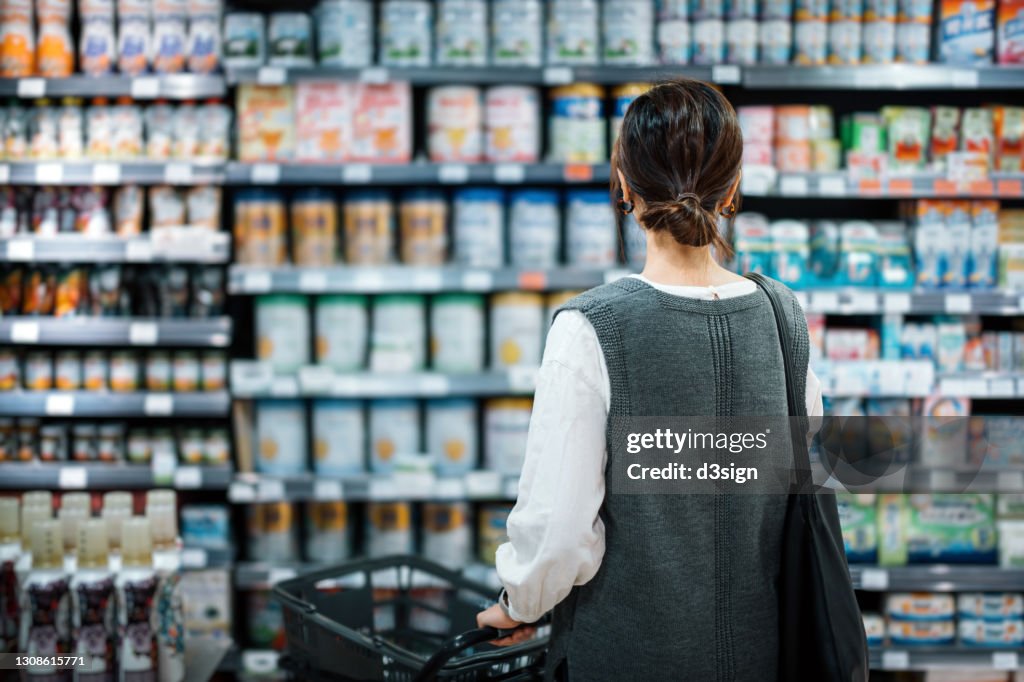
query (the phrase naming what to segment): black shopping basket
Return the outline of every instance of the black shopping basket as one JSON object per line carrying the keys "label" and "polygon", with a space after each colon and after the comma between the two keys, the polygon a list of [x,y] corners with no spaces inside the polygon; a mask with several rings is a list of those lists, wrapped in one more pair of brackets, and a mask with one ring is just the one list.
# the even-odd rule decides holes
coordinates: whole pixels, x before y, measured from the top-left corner
{"label": "black shopping basket", "polygon": [[495,602],[493,590],[434,563],[415,556],[398,556],[356,561],[306,574],[277,584],[273,594],[282,603],[287,646],[282,664],[298,679],[314,682],[339,682],[381,680],[408,682],[431,679],[462,682],[481,680],[536,680],[542,676],[548,636],[539,636],[511,647],[497,647],[487,644],[498,632],[490,628],[477,630],[476,614]]}

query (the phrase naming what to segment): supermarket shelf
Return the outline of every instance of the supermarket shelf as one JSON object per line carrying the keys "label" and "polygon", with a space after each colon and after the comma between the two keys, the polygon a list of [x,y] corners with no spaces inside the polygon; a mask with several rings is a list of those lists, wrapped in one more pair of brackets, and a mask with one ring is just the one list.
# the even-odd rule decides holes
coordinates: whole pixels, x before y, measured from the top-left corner
{"label": "supermarket shelf", "polygon": [[938,376],[938,385],[939,393],[945,396],[958,397],[966,397],[982,399],[989,398],[999,399],[1012,398],[1024,398],[1024,373],[1018,372],[1009,373],[1003,372],[963,372]]}
{"label": "supermarket shelf", "polygon": [[518,475],[504,475],[490,471],[473,471],[458,477],[439,477],[431,472],[402,472],[391,474],[363,474],[341,477],[331,477],[321,474],[308,474],[284,477],[246,473],[237,475],[228,488],[228,501],[239,504],[288,501],[339,501],[472,500],[514,500],[518,493]]}
{"label": "supermarket shelf", "polygon": [[515,368],[509,371],[462,375],[427,372],[411,374],[399,373],[336,373],[326,367],[314,365],[303,367],[296,374],[276,375],[269,364],[242,360],[231,362],[232,395],[236,398],[341,397],[375,398],[397,397],[491,396],[531,395],[535,388],[537,367]]}
{"label": "supermarket shelf", "polygon": [[227,490],[234,474],[230,467],[208,466],[179,466],[166,478],[155,476],[152,468],[144,464],[88,463],[63,462],[59,463],[37,463],[0,463],[0,489],[13,490],[42,489],[117,489],[143,490],[162,485],[169,485],[178,489]]}
{"label": "supermarket shelf", "polygon": [[482,293],[496,291],[519,290],[547,291],[589,288],[628,274],[629,270],[615,269],[606,271],[563,268],[552,270],[530,270],[507,268],[493,270],[452,266],[435,268],[406,266],[303,268],[295,267],[270,268],[234,265],[229,270],[229,292],[233,294],[257,294],[274,292],[305,293],[363,293],[467,291]]}
{"label": "supermarket shelf", "polygon": [[92,162],[86,161],[64,162],[55,160],[35,162],[12,162],[0,164],[0,184],[52,186],[59,185],[96,185],[115,186],[127,183],[145,185],[163,184],[184,185],[220,184],[223,180],[223,164],[185,161],[156,161]]}
{"label": "supermarket shelf", "polygon": [[231,569],[234,564],[234,550],[230,548],[213,548],[190,546],[184,546],[181,551],[181,564],[184,569],[194,570],[215,569]]}
{"label": "supermarket shelf", "polygon": [[1019,590],[1024,583],[1024,569],[1012,569],[993,566],[963,566],[951,565],[883,567],[850,565],[850,572],[856,589],[864,591],[922,591],[945,592],[976,591],[1008,591]]}
{"label": "supermarket shelf", "polygon": [[1000,316],[1020,315],[1024,310],[1024,291],[945,291],[923,290],[903,291],[852,287],[841,289],[812,289],[794,292],[798,300],[806,311],[838,315],[877,314],[883,313],[904,314],[977,314]]}
{"label": "supermarket shelf", "polygon": [[870,463],[862,463],[855,468],[849,468],[842,465],[835,465],[836,471],[829,470],[838,477],[832,479],[823,467],[816,469],[821,473],[815,475],[815,480],[822,482],[827,488],[855,493],[934,493],[938,492],[955,493],[1024,493],[1024,470],[995,466],[982,466],[973,470],[966,468],[934,468],[916,464],[894,465],[878,475],[871,474]]}
{"label": "supermarket shelf", "polygon": [[951,373],[937,373],[934,364],[928,360],[888,360],[832,361],[825,360],[814,363],[814,370],[822,382],[824,395],[836,397],[927,397],[937,390],[940,395],[955,397],[1010,399],[1024,397],[1024,372],[970,371]]}
{"label": "supermarket shelf", "polygon": [[34,78],[0,79],[0,96],[32,99],[44,97],[131,97],[135,99],[170,99],[181,100],[225,97],[227,90],[223,76],[184,74],[133,77],[120,75],[100,76],[77,75],[65,78]]}
{"label": "supermarket shelf", "polygon": [[993,669],[1000,670],[1018,670],[1024,660],[1024,649],[1007,649],[971,648],[954,646],[944,647],[890,647],[872,647],[870,651],[870,669],[875,670],[938,670],[954,668]]}
{"label": "supermarket shelf", "polygon": [[841,199],[955,198],[959,197],[1017,199],[1024,197],[1024,173],[994,173],[987,179],[957,182],[937,173],[917,173],[910,175],[891,176],[883,179],[855,179],[844,171],[831,172],[779,173],[768,167],[750,167],[744,175],[742,190],[745,196],[758,197]]}
{"label": "supermarket shelf", "polygon": [[0,262],[140,263],[159,261],[170,261],[186,263],[226,263],[231,257],[231,239],[229,234],[204,228],[183,226],[176,228],[158,228],[140,237],[126,238],[114,236],[93,237],[75,234],[62,234],[50,237],[23,235],[0,240]]}
{"label": "supermarket shelf", "polygon": [[227,317],[200,319],[116,318],[94,317],[58,318],[5,317],[0,319],[0,346],[7,343],[23,345],[74,346],[220,347],[225,347],[231,342],[232,319]]}
{"label": "supermarket shelf", "polygon": [[14,391],[0,393],[0,416],[29,417],[61,416],[66,417],[172,417],[218,418],[227,416],[230,404],[230,397],[226,391],[183,393],[58,391]]}
{"label": "supermarket shelf", "polygon": [[885,64],[887,65],[831,66],[807,67],[782,65],[778,66],[755,66],[743,68],[742,86],[753,89],[903,90],[992,89],[1024,89],[1024,69],[1012,66],[959,67],[942,64],[914,65],[904,64]]}

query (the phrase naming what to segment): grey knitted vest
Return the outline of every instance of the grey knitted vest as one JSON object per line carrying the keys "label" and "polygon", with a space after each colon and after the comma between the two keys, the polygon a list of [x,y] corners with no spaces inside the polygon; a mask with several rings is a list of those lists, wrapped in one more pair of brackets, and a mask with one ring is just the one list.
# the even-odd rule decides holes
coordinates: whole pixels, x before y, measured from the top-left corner
{"label": "grey knitted vest", "polygon": [[[777,620],[777,587],[786,496],[666,495],[607,495],[599,513],[605,525],[606,549],[599,571],[589,583],[576,588],[555,608],[549,674],[565,660],[571,681],[649,681],[658,680],[770,682],[776,678]],[[787,415],[784,368],[772,309],[764,292],[711,301],[675,297],[634,278],[628,278],[585,292],[561,308],[581,311],[595,328],[608,368],[611,389],[610,416]],[[774,283],[786,306],[795,347],[795,380],[800,400],[804,400],[808,346],[807,327],[801,310],[789,289]],[[614,463],[610,446],[606,481]]]}

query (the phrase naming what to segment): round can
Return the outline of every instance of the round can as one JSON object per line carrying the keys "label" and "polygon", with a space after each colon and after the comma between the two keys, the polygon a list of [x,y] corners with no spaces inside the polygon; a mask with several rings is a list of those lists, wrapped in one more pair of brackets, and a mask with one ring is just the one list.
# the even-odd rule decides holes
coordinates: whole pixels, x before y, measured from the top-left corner
{"label": "round can", "polygon": [[196,465],[201,464],[204,458],[205,450],[205,437],[204,432],[200,429],[191,428],[180,431],[179,448],[180,461],[184,464]]}
{"label": "round can", "polygon": [[125,460],[125,428],[123,424],[114,423],[110,424],[101,424],[98,431],[97,450],[97,460],[105,462],[119,462]]}
{"label": "round can", "polygon": [[100,351],[89,351],[84,354],[83,361],[83,384],[85,389],[91,391],[103,390],[107,388],[108,382],[108,361],[104,352]]}
{"label": "round can", "polygon": [[826,63],[828,36],[828,23],[820,20],[808,20],[802,21],[798,20],[795,24],[794,35],[794,63],[801,65],[822,65]]}
{"label": "round can", "polygon": [[931,49],[931,27],[928,22],[919,23],[899,22],[896,28],[896,41],[897,61],[904,63],[923,64],[928,62]]}
{"label": "round can", "polygon": [[271,474],[286,475],[302,473],[307,470],[306,441],[306,423],[305,406],[302,400],[263,400],[256,403],[257,440],[258,445],[255,466],[258,472]]}
{"label": "round can", "polygon": [[349,194],[344,203],[345,242],[345,258],[349,265],[379,265],[391,262],[394,251],[394,220],[392,203],[388,193],[380,191],[365,191]]}
{"label": "round can", "polygon": [[469,373],[482,372],[484,364],[485,340],[484,298],[478,294],[439,294],[431,299],[430,340],[431,366],[434,371],[448,373]]}
{"label": "round can", "polygon": [[312,417],[314,458],[313,462],[315,473],[329,475],[345,475],[361,473],[366,470],[365,458],[366,440],[363,403],[355,400],[324,400],[312,401]]}
{"label": "round can", "polygon": [[346,503],[339,501],[325,501],[306,504],[306,527],[307,531],[305,547],[306,560],[317,563],[339,562],[351,558],[351,531],[348,520],[348,509]]}
{"label": "round can", "polygon": [[318,64],[354,68],[371,66],[373,57],[374,20],[373,3],[369,0],[323,0],[316,9],[317,46]]}
{"label": "round can", "polygon": [[540,98],[536,88],[525,86],[502,86],[489,88],[486,93],[485,114],[486,140],[486,160],[492,162],[512,162],[535,163],[540,159]]}
{"label": "round can", "polygon": [[247,509],[248,525],[249,555],[251,560],[271,563],[295,561],[298,557],[297,548],[297,527],[294,506],[287,502],[276,502],[249,505]]}
{"label": "round can", "polygon": [[275,12],[270,15],[268,30],[269,64],[279,66],[292,67],[313,66],[311,17],[303,12]]}
{"label": "round can", "polygon": [[812,169],[816,172],[833,172],[839,169],[841,154],[840,141],[835,139],[827,139],[823,140],[813,140],[811,144],[813,157],[812,164]]}
{"label": "round can", "polygon": [[510,200],[509,234],[511,262],[514,266],[533,268],[551,268],[558,265],[561,246],[561,216],[557,191],[540,189],[538,190],[522,190],[511,193]]}
{"label": "round can", "polygon": [[383,295],[373,298],[372,317],[372,330],[370,356],[370,370],[376,372],[410,372],[422,370],[425,364],[426,326],[425,297],[417,295]]}
{"label": "round can", "polygon": [[366,554],[371,558],[414,553],[414,538],[412,524],[412,506],[406,502],[389,502],[387,503],[367,503],[366,508],[367,527],[366,538]]}
{"label": "round can", "polygon": [[618,244],[615,217],[607,192],[599,190],[576,190],[568,193],[566,226],[567,240],[567,261],[569,265],[592,267],[611,267],[617,262],[617,248]]}
{"label": "round can", "polygon": [[385,0],[380,7],[379,30],[380,52],[378,62],[385,66],[429,66],[432,58],[432,4],[426,0]]}
{"label": "round can", "polygon": [[549,7],[547,64],[551,65],[592,65],[598,63],[599,49],[599,10],[597,0],[551,0]]}
{"label": "round can", "polygon": [[152,450],[150,437],[148,430],[135,428],[129,431],[127,439],[127,458],[129,462],[136,463],[148,463],[152,457]]}
{"label": "round can", "polygon": [[226,389],[227,362],[225,352],[216,350],[214,351],[204,351],[201,356],[200,367],[200,374],[202,390],[207,391],[216,391]]}
{"label": "round can", "polygon": [[206,432],[203,443],[203,464],[216,466],[227,464],[230,458],[230,445],[227,430],[222,428],[212,428]]}
{"label": "round can", "polygon": [[40,424],[38,419],[21,419],[18,424],[17,445],[18,449],[17,456],[18,461],[31,461],[37,457],[38,451],[38,444]]}
{"label": "round can", "polygon": [[253,68],[263,66],[266,52],[265,23],[263,14],[255,12],[228,12],[224,18],[223,39],[224,65],[234,68]]}
{"label": "round can", "polygon": [[459,570],[469,563],[472,552],[472,532],[469,505],[463,501],[450,503],[425,503],[422,508],[422,555],[427,559],[440,564],[452,570]]}
{"label": "round can", "polygon": [[431,162],[477,162],[483,157],[483,110],[481,89],[471,86],[445,86],[431,89],[428,96],[428,152]]}
{"label": "round can", "polygon": [[429,401],[426,406],[426,437],[427,451],[433,459],[437,473],[442,476],[460,476],[476,468],[477,462],[478,426],[476,401],[469,399],[444,399]]}
{"label": "round can", "polygon": [[21,374],[18,359],[16,355],[12,350],[0,349],[0,390],[7,391],[14,390],[19,387]]}
{"label": "round can", "polygon": [[762,64],[780,65],[789,64],[791,57],[793,40],[792,35],[792,24],[786,20],[767,20],[760,23],[759,28],[760,59]]}
{"label": "round can", "polygon": [[543,53],[543,8],[540,0],[492,0],[492,63],[496,66],[541,66]]}
{"label": "round can", "polygon": [[417,190],[404,194],[399,207],[400,233],[401,237],[400,249],[402,262],[408,265],[435,266],[445,264],[447,252],[447,214],[448,206],[443,193],[427,190]]}
{"label": "round can", "polygon": [[544,330],[543,296],[538,293],[516,292],[494,294],[491,298],[490,324],[491,336],[491,367],[496,370],[517,366],[539,367],[541,362],[542,342]]}
{"label": "round can", "polygon": [[24,363],[25,388],[29,390],[49,390],[53,387],[54,377],[53,357],[49,351],[33,351],[26,353]]}
{"label": "round can", "polygon": [[861,62],[862,28],[861,21],[835,21],[828,24],[829,63],[836,65],[857,65]]}
{"label": "round can", "polygon": [[[50,424],[41,427],[39,431],[39,460],[44,462],[55,461],[64,461],[67,457],[67,426],[59,424]],[[4,450],[10,452],[11,444],[11,434],[4,433],[0,438],[3,442]],[[11,456],[0,457],[2,461],[13,459],[13,451]]]}
{"label": "round can", "polygon": [[777,143],[794,142],[801,142],[809,139],[811,111],[810,106],[800,105],[790,105],[775,107],[775,139]]}
{"label": "round can", "polygon": [[728,17],[736,19],[758,19],[760,0],[731,0],[728,7]]}
{"label": "round can", "polygon": [[749,65],[758,63],[758,23],[753,19],[736,19],[728,22],[726,26],[727,62],[731,64]]}
{"label": "round can", "polygon": [[110,387],[112,391],[129,392],[138,390],[139,384],[139,357],[134,351],[113,351],[110,356]]}
{"label": "round can", "polygon": [[603,113],[604,90],[599,86],[587,83],[577,83],[572,85],[558,87],[551,90],[552,108],[549,139],[551,161],[565,163],[599,163],[607,160],[607,148],[606,122]]}
{"label": "round can", "polygon": [[317,297],[314,304],[314,314],[316,329],[316,362],[338,371],[354,371],[364,368],[368,335],[368,302],[366,296],[356,295],[332,295]]}
{"label": "round can", "polygon": [[76,351],[61,351],[56,353],[55,360],[55,385],[58,390],[78,390],[82,388],[82,364],[80,354]]}
{"label": "round can", "polygon": [[613,148],[621,129],[623,119],[629,106],[635,99],[649,90],[651,86],[647,83],[628,83],[615,87],[612,92],[613,106],[613,113],[611,121],[610,143]]}
{"label": "round can", "polygon": [[811,141],[804,140],[799,142],[788,142],[778,144],[775,149],[775,160],[776,168],[782,172],[809,172],[811,168]]}
{"label": "round can", "polygon": [[153,351],[147,354],[145,365],[146,380],[145,384],[147,390],[154,391],[168,391],[171,387],[172,368],[170,354],[165,351]]}
{"label": "round can", "polygon": [[334,197],[328,191],[317,189],[309,189],[296,194],[292,201],[290,209],[293,263],[298,266],[320,267],[333,265],[336,261],[338,234],[338,217]]}
{"label": "round can", "polygon": [[487,12],[489,4],[487,0],[437,0],[437,45],[436,64],[443,66],[485,66],[487,61],[489,37]]}
{"label": "round can", "polygon": [[693,43],[691,35],[690,23],[684,19],[665,19],[659,21],[657,30],[659,50],[661,62],[667,64],[688,64],[692,58]]}
{"label": "round can", "polygon": [[175,391],[184,392],[197,391],[200,385],[200,365],[198,354],[194,351],[178,351],[173,355],[172,374],[172,386]]}
{"label": "round can", "polygon": [[299,367],[309,362],[309,334],[310,322],[306,297],[297,295],[270,295],[257,298],[256,309],[257,356],[259,360],[269,362],[276,372],[288,373],[297,371]]}
{"label": "round can", "polygon": [[505,213],[504,192],[496,188],[466,188],[455,193],[454,200],[453,223],[454,261],[461,266],[487,268],[501,268],[505,262]]}
{"label": "round can", "polygon": [[95,461],[97,458],[97,428],[95,424],[76,424],[72,430],[72,460],[79,462]]}
{"label": "round can", "polygon": [[485,468],[504,474],[518,475],[521,471],[526,451],[527,436],[532,408],[532,400],[528,398],[505,398],[488,400],[485,407],[485,422],[484,455]]}
{"label": "round can", "polygon": [[486,504],[480,506],[478,521],[478,558],[483,563],[492,567],[495,563],[495,555],[498,547],[508,541],[507,532],[507,519],[512,510],[512,506],[507,504]]}
{"label": "round can", "polygon": [[260,189],[254,189],[237,193],[235,203],[234,232],[238,261],[243,264],[261,266],[275,266],[284,264],[287,257],[286,210],[281,194]]}
{"label": "round can", "polygon": [[604,0],[602,10],[603,64],[650,65],[654,60],[654,8],[652,2],[637,2],[633,0]]}
{"label": "round can", "polygon": [[553,323],[555,315],[560,307],[570,300],[583,292],[576,290],[568,290],[570,291],[551,292],[546,299],[546,320],[549,327]]}
{"label": "round can", "polygon": [[893,20],[865,21],[863,28],[863,63],[891,63],[895,61],[896,51],[896,25]]}
{"label": "round can", "polygon": [[702,65],[724,63],[725,53],[725,23],[719,18],[708,18],[695,21],[692,26],[693,54],[692,63]]}
{"label": "round can", "polygon": [[370,471],[376,473],[390,473],[394,468],[396,456],[404,454],[417,454],[421,452],[420,447],[421,439],[419,405],[415,400],[400,399],[372,400],[369,411],[370,453]]}

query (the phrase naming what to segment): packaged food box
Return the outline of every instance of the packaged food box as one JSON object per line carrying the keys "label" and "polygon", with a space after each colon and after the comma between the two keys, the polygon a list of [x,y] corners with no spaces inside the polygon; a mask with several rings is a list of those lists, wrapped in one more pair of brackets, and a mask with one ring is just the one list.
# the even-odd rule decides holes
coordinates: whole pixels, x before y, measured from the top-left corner
{"label": "packaged food box", "polygon": [[293,158],[295,145],[294,133],[295,129],[294,88],[287,86],[265,86],[245,84],[238,88],[237,102],[238,118],[238,148],[239,160],[244,162],[263,161],[285,161]]}
{"label": "packaged food box", "polygon": [[999,64],[1019,64],[1024,63],[1024,0],[999,0],[997,14],[997,26],[996,30],[997,57]]}
{"label": "packaged food box", "polygon": [[956,64],[985,64],[992,63],[995,49],[995,0],[941,0],[939,6],[938,27],[938,56],[940,62]]}
{"label": "packaged food box", "polygon": [[352,126],[351,158],[356,161],[406,163],[412,158],[411,87],[406,81],[384,84],[359,84],[355,86],[352,101]]}
{"label": "packaged food box", "polygon": [[350,122],[352,115],[352,89],[350,84],[330,81],[300,81],[296,87],[296,150],[295,157],[297,161],[330,163],[344,161],[348,155],[349,147]]}
{"label": "packaged food box", "polygon": [[991,494],[884,494],[879,499],[879,562],[884,565],[903,565],[909,563],[959,563],[994,564],[997,560],[997,538],[994,517],[994,500]]}
{"label": "packaged food box", "polygon": [[957,612],[959,617],[992,620],[1024,617],[1024,595],[1017,593],[962,593],[957,596]]}

